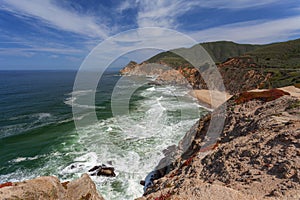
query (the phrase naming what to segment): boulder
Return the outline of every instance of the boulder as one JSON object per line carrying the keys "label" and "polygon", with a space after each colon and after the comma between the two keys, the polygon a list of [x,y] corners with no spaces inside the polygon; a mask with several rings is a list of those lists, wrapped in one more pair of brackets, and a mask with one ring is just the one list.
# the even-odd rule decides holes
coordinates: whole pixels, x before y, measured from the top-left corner
{"label": "boulder", "polygon": [[79,179],[68,182],[61,183],[57,177],[52,176],[48,176],[40,177],[30,180],[9,184],[7,186],[0,188],[0,199],[23,199],[56,200],[81,200],[85,199],[92,200],[105,200],[102,196],[97,193],[96,187],[94,183],[87,174],[83,174]]}
{"label": "boulder", "polygon": [[88,171],[88,172],[92,172],[91,175],[92,176],[101,176],[114,177],[117,175],[114,172],[114,168],[112,167],[108,167],[105,165],[100,165],[102,166],[98,165],[100,166],[95,166]]}

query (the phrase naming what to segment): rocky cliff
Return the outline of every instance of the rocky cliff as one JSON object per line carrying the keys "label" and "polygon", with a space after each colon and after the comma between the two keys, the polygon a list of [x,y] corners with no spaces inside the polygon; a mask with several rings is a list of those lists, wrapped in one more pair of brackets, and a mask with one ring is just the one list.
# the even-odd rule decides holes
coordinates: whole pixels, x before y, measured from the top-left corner
{"label": "rocky cliff", "polygon": [[[227,61],[222,63],[217,66],[223,80],[223,82],[228,93],[232,94],[236,94],[240,92],[258,88],[266,88],[270,87],[269,81],[272,76],[272,72],[267,72],[260,66],[254,63],[251,58],[241,57],[232,58]],[[121,75],[134,75],[155,76],[157,84],[166,84],[189,85],[195,89],[208,89],[206,84],[198,70],[187,65],[183,66],[179,66],[175,68],[171,67],[166,63],[161,62],[157,63],[150,63],[144,62],[140,64],[133,62],[131,62],[120,71]],[[201,75],[205,75],[205,70]]]}
{"label": "rocky cliff", "polygon": [[[179,144],[178,148],[175,152],[176,158],[172,163],[163,170],[159,168],[162,177],[154,181],[152,186],[148,187],[144,196],[138,199],[211,199],[231,199],[300,199],[300,103],[299,99],[291,96],[287,93],[280,90],[272,90],[261,92],[247,92],[232,97],[227,103],[226,116],[224,128],[216,143],[202,149],[204,140],[208,139],[206,133],[212,115],[219,115],[221,110],[220,108],[200,119],[195,125],[186,135]],[[190,143],[191,143],[187,151],[183,154],[176,153],[182,148],[182,144]],[[195,137],[189,136],[193,133]]]}
{"label": "rocky cliff", "polygon": [[[291,41],[266,45],[248,45],[225,42],[219,42],[205,43],[201,44],[215,61],[218,69],[222,77],[227,92],[231,94],[236,94],[245,91],[258,88],[275,88],[298,84],[300,79],[300,62],[299,53],[294,52],[300,52],[300,39]],[[176,50],[159,53],[141,64],[131,62],[120,71],[122,75],[149,75],[157,77],[156,81],[160,84],[188,84],[195,89],[207,89],[207,86],[198,70],[180,56],[174,53]],[[182,49],[187,52],[192,51],[193,47],[189,49]],[[205,71],[201,74],[206,76]]]}
{"label": "rocky cliff", "polygon": [[87,174],[83,174],[79,179],[73,181],[63,182],[61,183],[57,177],[51,176],[39,177],[34,179],[21,182],[11,183],[12,182],[4,183],[0,184],[0,200],[15,200],[19,199],[26,200],[33,200],[37,199],[42,200],[105,200],[97,192],[95,184],[93,182]]}

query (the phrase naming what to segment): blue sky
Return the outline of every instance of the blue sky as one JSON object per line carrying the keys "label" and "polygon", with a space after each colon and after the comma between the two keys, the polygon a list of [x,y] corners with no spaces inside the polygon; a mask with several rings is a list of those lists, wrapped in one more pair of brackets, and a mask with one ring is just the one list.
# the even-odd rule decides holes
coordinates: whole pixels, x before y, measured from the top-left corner
{"label": "blue sky", "polygon": [[[111,0],[0,0],[0,69],[4,70],[15,69],[78,69],[83,60],[96,45],[110,37],[127,30],[146,27],[160,27],[173,29],[188,35],[199,42],[223,40],[229,40],[241,43],[268,43],[300,38],[300,0],[289,0],[285,1],[279,0],[185,0],[127,0],[121,1]],[[149,54],[135,58],[139,61],[156,52],[147,51]],[[114,65],[118,67],[129,60],[123,59]]]}

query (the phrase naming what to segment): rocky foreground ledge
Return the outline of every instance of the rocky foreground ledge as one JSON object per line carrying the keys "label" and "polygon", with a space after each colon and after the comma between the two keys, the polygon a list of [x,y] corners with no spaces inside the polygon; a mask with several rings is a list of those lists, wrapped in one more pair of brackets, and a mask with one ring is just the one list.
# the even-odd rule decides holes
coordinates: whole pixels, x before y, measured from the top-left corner
{"label": "rocky foreground ledge", "polygon": [[[286,92],[277,89],[260,92],[247,92],[234,96],[227,101],[226,118],[224,128],[216,143],[208,148],[201,148],[204,140],[208,139],[206,133],[212,115],[219,115],[219,108],[199,120],[195,125],[185,136],[179,144],[175,153],[181,149],[184,143],[191,143],[189,149],[183,154],[178,154],[170,165],[163,169],[157,168],[157,174],[161,174],[159,179],[154,180],[146,190],[145,195],[138,200],[169,200],[173,199],[188,200],[192,199],[211,200],[239,200],[243,199],[248,200],[272,199],[299,200],[300,196],[300,100]],[[196,136],[191,138],[191,134]]]}
{"label": "rocky foreground ledge", "polygon": [[96,187],[94,183],[91,179],[88,174],[83,174],[79,179],[68,182],[60,182],[58,178],[53,176],[49,176],[39,177],[34,179],[21,182],[12,183],[10,182],[0,184],[0,200],[15,200],[19,199],[26,200],[33,200],[37,199],[42,200],[88,200],[105,200],[102,196],[97,193]]}

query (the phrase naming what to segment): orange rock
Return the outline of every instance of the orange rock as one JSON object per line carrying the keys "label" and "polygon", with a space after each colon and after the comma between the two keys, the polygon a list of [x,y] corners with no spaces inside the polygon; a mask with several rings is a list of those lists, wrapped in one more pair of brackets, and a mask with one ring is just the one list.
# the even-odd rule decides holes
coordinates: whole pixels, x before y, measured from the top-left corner
{"label": "orange rock", "polygon": [[0,184],[0,188],[6,187],[9,186],[13,186],[12,182],[5,182],[7,183]]}
{"label": "orange rock", "polygon": [[289,93],[278,89],[273,89],[269,90],[260,92],[245,92],[240,94],[235,100],[235,101],[237,104],[241,104],[255,99],[258,100],[260,100],[266,102],[274,100],[279,98],[285,95],[290,95]]}

